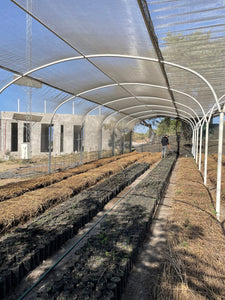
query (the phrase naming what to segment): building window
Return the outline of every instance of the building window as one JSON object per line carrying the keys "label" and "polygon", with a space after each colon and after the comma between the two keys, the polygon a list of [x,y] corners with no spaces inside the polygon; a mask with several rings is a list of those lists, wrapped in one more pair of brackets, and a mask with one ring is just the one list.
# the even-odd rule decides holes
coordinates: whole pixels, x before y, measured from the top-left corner
{"label": "building window", "polygon": [[11,151],[13,152],[17,152],[18,150],[18,124],[16,123],[11,123]]}
{"label": "building window", "polygon": [[80,152],[81,150],[81,126],[75,125],[73,127],[73,151],[76,152]]}
{"label": "building window", "polygon": [[[41,152],[49,152],[49,124],[41,124]],[[51,131],[51,151],[53,151],[53,126],[52,124]]]}

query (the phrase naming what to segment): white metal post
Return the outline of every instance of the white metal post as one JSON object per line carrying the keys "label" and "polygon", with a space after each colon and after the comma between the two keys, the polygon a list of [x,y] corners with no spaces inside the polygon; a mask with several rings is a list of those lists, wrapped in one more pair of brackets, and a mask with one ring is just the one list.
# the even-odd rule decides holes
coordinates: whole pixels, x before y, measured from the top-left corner
{"label": "white metal post", "polygon": [[81,150],[80,157],[80,162],[82,166],[83,163],[83,146],[84,132],[84,124],[82,124],[81,131],[81,148],[80,152]]}
{"label": "white metal post", "polygon": [[193,157],[194,155],[194,150],[193,152],[194,146],[194,131],[195,131],[193,128],[192,135],[192,152],[191,150]]}
{"label": "white metal post", "polygon": [[207,170],[208,154],[208,146],[209,130],[209,125],[210,119],[208,119],[206,123],[206,127],[205,140],[205,156],[204,171],[204,183],[206,186],[207,182]]}
{"label": "white metal post", "polygon": [[219,221],[220,217],[220,207],[221,189],[221,185],[222,167],[222,156],[223,138],[223,128],[224,112],[224,108],[220,113],[219,133],[218,148],[218,153],[217,172],[217,181],[216,200],[216,212],[217,218]]}
{"label": "white metal post", "polygon": [[102,158],[102,125],[100,129],[100,134],[99,147],[99,157]]}
{"label": "white metal post", "polygon": [[196,164],[198,160],[198,149],[199,135],[199,126],[196,130],[196,155],[195,160],[196,158]]}
{"label": "white metal post", "polygon": [[124,155],[125,151],[125,129],[123,130],[122,143],[122,152]]}
{"label": "white metal post", "polygon": [[196,149],[195,151],[196,145],[196,127],[193,131],[193,150],[191,151],[194,153],[192,153],[195,160],[196,154]]}
{"label": "white metal post", "polygon": [[113,152],[113,156],[115,156],[115,129],[113,129],[112,142],[112,147],[113,149],[112,148]]}
{"label": "white metal post", "polygon": [[200,127],[200,138],[199,153],[199,170],[201,170],[201,162],[202,148],[202,137],[203,127],[204,121],[203,123]]}

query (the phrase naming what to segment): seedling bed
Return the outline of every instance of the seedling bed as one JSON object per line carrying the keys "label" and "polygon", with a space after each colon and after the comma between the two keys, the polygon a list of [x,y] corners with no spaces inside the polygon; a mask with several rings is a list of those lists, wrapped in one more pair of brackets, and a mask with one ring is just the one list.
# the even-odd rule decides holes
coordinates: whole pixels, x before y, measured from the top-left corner
{"label": "seedling bed", "polygon": [[14,183],[10,183],[0,187],[0,202],[10,198],[17,197],[29,191],[32,191],[41,188],[46,187],[50,185],[61,181],[75,175],[84,173],[92,169],[95,169],[99,167],[114,161],[125,158],[125,157],[129,157],[133,156],[137,154],[137,152],[132,152],[134,153],[130,153],[97,160],[77,167],[64,170],[62,170],[59,172],[49,174],[41,176],[37,178],[30,179],[20,182]]}
{"label": "seedling bed", "polygon": [[140,164],[136,163],[125,169],[119,173],[105,180],[93,187],[87,190],[57,206],[51,209],[28,224],[21,226],[14,230],[9,234],[1,238],[0,253],[0,271],[1,275],[0,280],[0,295],[4,296],[10,291],[12,291],[26,274],[33,269],[57,250],[69,239],[75,235],[79,229],[92,219],[104,206],[108,201],[114,197],[123,189],[149,168],[149,164]]}
{"label": "seedling bed", "polygon": [[104,218],[99,231],[88,240],[74,255],[70,262],[65,264],[61,272],[57,271],[48,278],[48,282],[38,291],[36,291],[36,299],[116,299],[120,299],[121,295],[126,283],[128,275],[137,256],[138,252],[152,221],[156,206],[165,190],[176,159],[175,157],[170,157],[161,161],[155,169],[135,188],[124,199],[113,211]]}
{"label": "seedling bed", "polygon": [[72,176],[43,188],[27,192],[20,196],[0,202],[0,232],[4,233],[19,224],[26,222],[32,217],[36,217],[52,206],[63,202],[84,190],[111,176],[112,175],[117,173],[143,158],[147,160],[154,160],[158,158],[152,156],[150,153],[138,153],[134,155],[125,157],[96,168],[92,169],[86,172]]}

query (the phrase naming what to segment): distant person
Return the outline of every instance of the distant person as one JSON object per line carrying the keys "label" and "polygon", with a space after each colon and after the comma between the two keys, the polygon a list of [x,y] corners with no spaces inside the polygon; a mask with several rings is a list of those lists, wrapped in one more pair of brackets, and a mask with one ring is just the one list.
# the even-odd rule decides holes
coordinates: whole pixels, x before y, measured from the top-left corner
{"label": "distant person", "polygon": [[164,137],[163,136],[161,140],[162,148],[162,158],[165,158],[167,149],[168,146],[169,148],[169,141],[168,137],[170,136],[166,135]]}

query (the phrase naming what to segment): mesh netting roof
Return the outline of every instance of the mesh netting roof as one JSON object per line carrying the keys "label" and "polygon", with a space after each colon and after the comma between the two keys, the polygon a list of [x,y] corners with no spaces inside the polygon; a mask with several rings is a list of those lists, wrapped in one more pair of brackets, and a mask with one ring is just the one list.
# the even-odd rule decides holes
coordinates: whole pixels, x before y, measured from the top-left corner
{"label": "mesh netting roof", "polygon": [[130,0],[97,1],[85,0],[3,0],[0,4],[1,17],[0,70],[0,88],[2,93],[18,84],[25,86],[37,86],[35,101],[49,101],[52,111],[64,103],[75,100],[80,111],[84,115],[103,106],[106,119],[112,116],[119,122],[132,125],[148,118],[163,116],[179,117],[192,123],[207,114],[212,107],[218,108],[218,98],[224,95],[224,86],[225,60],[223,55],[225,40],[225,26],[223,18],[225,11],[225,7],[221,1],[165,0],[160,1]]}

